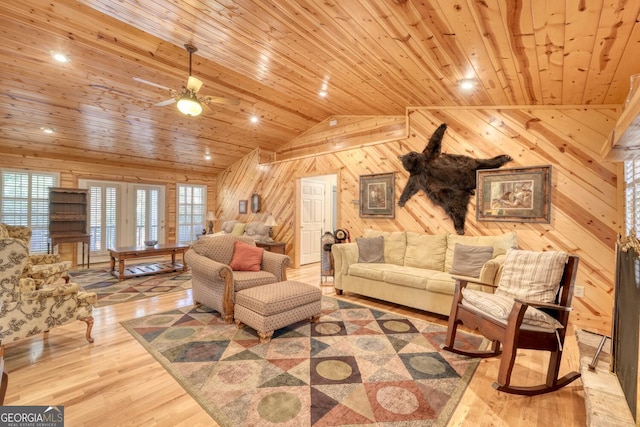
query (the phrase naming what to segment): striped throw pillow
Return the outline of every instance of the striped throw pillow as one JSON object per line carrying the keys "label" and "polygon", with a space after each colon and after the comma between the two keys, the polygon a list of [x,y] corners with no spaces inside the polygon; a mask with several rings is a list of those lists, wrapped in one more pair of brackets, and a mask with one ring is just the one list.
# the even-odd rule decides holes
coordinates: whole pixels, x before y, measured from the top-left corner
{"label": "striped throw pillow", "polygon": [[503,267],[503,272],[495,294],[511,297],[551,303],[555,302],[556,295],[559,289],[561,279],[568,256],[566,252],[550,251],[543,252],[508,249]]}

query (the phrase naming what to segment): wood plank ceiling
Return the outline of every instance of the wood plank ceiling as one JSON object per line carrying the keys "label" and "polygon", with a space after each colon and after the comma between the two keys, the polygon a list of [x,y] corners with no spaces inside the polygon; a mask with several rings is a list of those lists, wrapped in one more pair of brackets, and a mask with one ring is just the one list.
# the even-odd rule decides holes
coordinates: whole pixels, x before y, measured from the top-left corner
{"label": "wood plank ceiling", "polygon": [[[627,96],[630,75],[640,72],[640,1],[634,0],[457,0],[298,0],[251,1],[247,0],[21,0],[0,2],[0,152],[152,169],[217,174],[257,147],[271,152],[325,119],[335,115],[403,115],[407,106],[461,106],[622,104]],[[152,104],[170,98],[168,91],[136,81],[134,77],[179,90],[188,77],[189,58],[183,44],[192,43],[198,48],[193,61],[193,74],[205,83],[198,94],[240,98],[240,105],[211,105],[212,111],[193,118],[182,116],[173,105],[158,108]],[[63,65],[51,60],[51,51],[69,54],[71,61]],[[470,78],[475,87],[465,92],[459,83]],[[254,114],[261,119],[254,125],[248,119]],[[56,128],[53,134],[42,133],[44,127]]]}

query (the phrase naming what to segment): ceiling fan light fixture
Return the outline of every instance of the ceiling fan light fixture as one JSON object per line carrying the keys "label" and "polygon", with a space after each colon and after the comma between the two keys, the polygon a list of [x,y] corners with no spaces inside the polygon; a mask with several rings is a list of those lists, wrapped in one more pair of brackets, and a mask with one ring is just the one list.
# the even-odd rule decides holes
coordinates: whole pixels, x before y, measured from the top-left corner
{"label": "ceiling fan light fixture", "polygon": [[180,112],[186,115],[191,116],[197,116],[201,114],[203,109],[201,103],[196,97],[193,91],[187,91],[177,102],[177,107]]}

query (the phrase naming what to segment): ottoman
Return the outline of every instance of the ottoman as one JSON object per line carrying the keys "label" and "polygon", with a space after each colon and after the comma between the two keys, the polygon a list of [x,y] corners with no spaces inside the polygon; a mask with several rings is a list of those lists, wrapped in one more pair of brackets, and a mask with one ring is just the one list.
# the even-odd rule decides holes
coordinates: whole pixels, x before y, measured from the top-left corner
{"label": "ottoman", "polygon": [[235,304],[234,315],[237,328],[242,328],[244,323],[257,331],[262,343],[268,343],[275,330],[309,318],[313,322],[318,322],[321,312],[321,291],[318,287],[295,281],[284,281],[241,290],[235,293]]}

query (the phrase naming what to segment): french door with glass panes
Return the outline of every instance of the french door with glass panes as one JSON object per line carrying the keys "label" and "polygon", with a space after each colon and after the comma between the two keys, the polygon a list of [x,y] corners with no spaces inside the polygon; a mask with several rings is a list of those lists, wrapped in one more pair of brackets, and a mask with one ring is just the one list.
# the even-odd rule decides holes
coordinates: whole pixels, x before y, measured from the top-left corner
{"label": "french door with glass panes", "polygon": [[90,199],[90,210],[91,256],[92,260],[101,261],[108,261],[108,249],[116,247],[143,246],[145,240],[156,240],[160,243],[164,243],[165,212],[165,190],[163,186],[96,181],[80,180],[80,187],[89,189]]}

